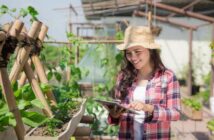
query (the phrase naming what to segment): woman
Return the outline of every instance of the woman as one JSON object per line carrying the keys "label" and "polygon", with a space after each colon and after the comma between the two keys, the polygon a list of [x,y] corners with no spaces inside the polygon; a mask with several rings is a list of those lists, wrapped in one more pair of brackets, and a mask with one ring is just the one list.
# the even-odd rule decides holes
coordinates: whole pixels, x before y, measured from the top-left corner
{"label": "woman", "polygon": [[179,120],[180,116],[179,109],[180,111],[180,96],[179,85],[175,75],[172,71],[166,68],[163,64],[159,55],[159,50],[160,46],[154,43],[154,38],[151,31],[148,27],[140,26],[131,26],[126,29],[125,34],[124,43],[116,47],[119,49],[124,50],[125,60],[125,65],[122,69],[118,76],[116,86],[115,94],[115,98],[120,99],[122,104],[134,110],[138,111],[138,114],[124,113],[123,110],[115,109],[108,109],[110,113],[108,119],[109,123],[114,124],[118,124],[120,128],[119,131],[119,136],[118,136],[120,140],[130,140],[134,139],[139,140],[166,140],[170,139],[170,121]]}

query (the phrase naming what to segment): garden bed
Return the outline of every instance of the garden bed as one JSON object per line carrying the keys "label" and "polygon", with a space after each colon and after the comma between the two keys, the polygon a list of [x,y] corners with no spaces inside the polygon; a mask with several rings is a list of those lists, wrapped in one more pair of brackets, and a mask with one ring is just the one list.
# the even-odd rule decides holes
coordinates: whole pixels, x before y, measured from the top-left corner
{"label": "garden bed", "polygon": [[62,128],[58,129],[55,130],[60,133],[58,134],[60,135],[53,137],[51,136],[38,136],[38,132],[41,135],[42,129],[45,129],[40,127],[38,128],[36,128],[31,131],[25,136],[25,140],[69,140],[71,136],[72,136],[84,113],[85,109],[85,107],[86,99],[84,99],[83,98],[82,103],[80,107],[78,112],[77,112],[72,116],[71,120],[64,124]]}

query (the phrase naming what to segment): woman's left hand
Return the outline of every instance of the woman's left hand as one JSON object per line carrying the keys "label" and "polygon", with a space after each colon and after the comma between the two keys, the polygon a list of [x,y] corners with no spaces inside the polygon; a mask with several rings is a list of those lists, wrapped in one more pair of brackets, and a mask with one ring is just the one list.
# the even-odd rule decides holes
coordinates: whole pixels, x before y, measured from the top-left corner
{"label": "woman's left hand", "polygon": [[154,109],[154,106],[149,104],[145,104],[145,103],[138,101],[136,101],[131,103],[128,105],[128,109],[129,108],[139,111],[143,111],[147,112],[152,113]]}

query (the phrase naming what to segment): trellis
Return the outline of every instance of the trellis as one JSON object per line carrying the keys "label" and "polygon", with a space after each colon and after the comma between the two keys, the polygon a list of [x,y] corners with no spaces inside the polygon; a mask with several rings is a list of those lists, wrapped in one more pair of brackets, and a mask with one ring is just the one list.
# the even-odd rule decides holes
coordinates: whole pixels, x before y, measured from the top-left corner
{"label": "trellis", "polygon": [[[27,79],[28,80],[37,99],[42,103],[44,107],[43,111],[45,115],[51,118],[54,116],[51,110],[50,106],[56,106],[57,103],[53,94],[50,89],[45,95],[42,91],[39,85],[39,81],[44,84],[48,84],[48,80],[43,66],[39,58],[39,55],[42,48],[42,44],[47,33],[48,27],[39,21],[34,21],[28,33],[25,27],[24,28],[24,23],[19,20],[15,20],[12,25],[4,26],[3,30],[0,30],[0,83],[2,87],[3,95],[6,101],[9,108],[9,111],[13,113],[17,123],[14,129],[18,140],[30,139],[33,138],[29,135],[25,135],[26,131],[23,123],[21,117],[20,112],[16,104],[15,96],[14,95],[11,84],[17,81],[22,71],[23,72],[19,81],[19,86],[23,86]],[[88,118],[89,116],[82,118],[85,108],[85,100],[83,98],[81,106],[80,111],[75,114],[73,118],[69,121],[69,125],[65,131],[61,135],[56,138],[59,139],[65,139],[70,138],[73,133],[75,132],[77,125],[81,120],[84,124],[84,120]],[[10,58],[10,54],[16,53],[15,61],[12,67],[10,75],[8,75],[7,70],[7,64]],[[32,69],[33,64],[35,68],[35,71]],[[47,101],[48,100],[52,103],[49,105]],[[35,72],[36,72],[38,79],[35,76]]]}

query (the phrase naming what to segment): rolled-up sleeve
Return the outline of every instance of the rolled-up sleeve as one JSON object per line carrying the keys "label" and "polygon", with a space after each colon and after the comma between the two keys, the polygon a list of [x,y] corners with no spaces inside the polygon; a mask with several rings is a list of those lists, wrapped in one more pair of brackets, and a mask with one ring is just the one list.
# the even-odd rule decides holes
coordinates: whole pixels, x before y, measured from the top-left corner
{"label": "rolled-up sleeve", "polygon": [[154,110],[152,116],[152,121],[175,121],[180,119],[180,112],[181,108],[180,101],[180,89],[178,81],[175,75],[173,73],[170,75],[168,75],[167,89],[166,94],[166,107],[164,107],[160,105],[154,105]]}

